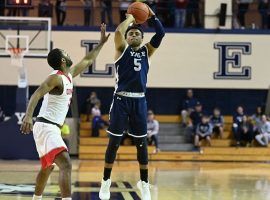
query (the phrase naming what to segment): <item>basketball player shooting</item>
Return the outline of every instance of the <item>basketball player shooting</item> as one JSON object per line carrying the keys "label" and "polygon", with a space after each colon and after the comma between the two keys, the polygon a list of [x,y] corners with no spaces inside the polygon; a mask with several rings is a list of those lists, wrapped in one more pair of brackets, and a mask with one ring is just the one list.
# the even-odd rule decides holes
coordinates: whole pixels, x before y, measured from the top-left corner
{"label": "basketball player shooting", "polygon": [[[33,130],[33,134],[36,146],[41,162],[42,166],[36,178],[36,183],[35,192],[33,196],[33,200],[41,200],[44,189],[49,176],[54,167],[53,162],[59,167],[59,183],[61,194],[63,200],[71,200],[71,164],[70,157],[67,151],[67,148],[61,137],[60,126],[63,125],[69,106],[72,96],[73,86],[72,79],[79,74],[86,68],[91,65],[98,55],[104,44],[109,39],[109,34],[106,36],[106,24],[101,24],[101,36],[99,44],[82,59],[78,64],[71,68],[72,64],[72,61],[68,54],[63,50],[59,49],[54,49],[49,52],[47,59],[48,63],[54,70],[48,77],[39,87],[31,97],[23,122],[20,129],[23,134],[28,134]],[[40,111],[36,121],[33,127],[32,120],[34,110],[38,102],[44,95],[44,97]]]}
{"label": "basketball player shooting", "polygon": [[156,33],[148,43],[143,46],[141,46],[144,34],[142,29],[136,25],[129,26],[131,23],[136,24],[136,20],[132,14],[126,14],[127,18],[116,28],[114,40],[116,53],[115,52],[116,82],[115,91],[110,111],[110,124],[108,130],[110,135],[105,157],[105,164],[103,177],[99,194],[100,199],[105,200],[110,199],[111,172],[118,148],[125,129],[129,127],[128,134],[134,137],[137,150],[137,157],[140,168],[140,180],[137,184],[142,196],[142,200],[151,200],[148,178],[148,163],[147,140],[147,106],[145,96],[148,70],[150,64],[148,60],[154,53],[159,46],[165,34],[163,27],[161,23],[149,7],[149,16],[147,16],[154,26]]}

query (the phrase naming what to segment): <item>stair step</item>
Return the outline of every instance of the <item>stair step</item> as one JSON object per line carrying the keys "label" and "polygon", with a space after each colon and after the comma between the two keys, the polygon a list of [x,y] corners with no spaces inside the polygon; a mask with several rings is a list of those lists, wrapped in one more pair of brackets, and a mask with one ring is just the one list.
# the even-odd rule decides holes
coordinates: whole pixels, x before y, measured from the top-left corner
{"label": "stair step", "polygon": [[185,140],[185,136],[180,135],[174,136],[160,135],[158,136],[159,142],[160,143],[177,143],[177,144],[181,143],[185,143],[186,139]]}
{"label": "stair step", "polygon": [[170,144],[166,143],[168,144],[164,143],[166,144],[160,144],[159,147],[161,150],[162,151],[191,151],[194,147],[194,145],[189,143],[177,144]]}

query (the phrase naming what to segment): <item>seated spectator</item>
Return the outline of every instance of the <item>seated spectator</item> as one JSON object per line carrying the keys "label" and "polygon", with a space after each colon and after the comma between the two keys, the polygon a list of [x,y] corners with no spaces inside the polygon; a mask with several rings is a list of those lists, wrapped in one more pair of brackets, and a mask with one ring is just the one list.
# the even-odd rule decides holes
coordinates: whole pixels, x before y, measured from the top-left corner
{"label": "seated spectator", "polygon": [[185,127],[187,124],[189,115],[193,112],[196,105],[198,101],[197,99],[193,97],[193,91],[192,89],[188,89],[187,91],[186,98],[184,99],[182,108],[183,110],[181,112],[182,121],[182,125]]}
{"label": "seated spectator", "polygon": [[256,135],[255,138],[258,143],[262,146],[268,147],[268,145],[270,138],[270,123],[267,119],[266,115],[262,115],[261,122],[262,120],[262,123],[260,129],[260,134]]}
{"label": "seated spectator", "polygon": [[243,120],[244,112],[244,110],[242,106],[238,106],[236,112],[233,117],[233,123],[232,130],[234,137],[234,138],[236,141],[236,146],[240,146],[240,142],[241,138],[240,131],[239,129],[241,124]]}
{"label": "seated spectator", "polygon": [[94,137],[98,137],[99,135],[99,130],[105,127],[106,124],[108,127],[108,122],[106,122],[106,121],[102,119],[100,108],[101,104],[98,101],[92,109],[92,136]]}
{"label": "seated spectator", "polygon": [[200,146],[200,140],[205,139],[206,139],[209,145],[210,146],[211,146],[211,142],[212,128],[211,124],[209,122],[209,118],[205,115],[204,114],[201,121],[197,126],[195,134],[195,139],[194,144],[196,148],[199,148]]}
{"label": "seated spectator", "polygon": [[255,135],[259,134],[260,133],[259,131],[261,124],[261,118],[263,114],[262,107],[260,106],[259,105],[256,109],[256,113],[251,116],[253,117],[251,117],[253,122],[253,126]]}
{"label": "seated spectator", "polygon": [[224,133],[223,129],[224,123],[224,117],[222,116],[219,108],[215,108],[213,111],[213,115],[211,116],[210,117],[210,122],[213,128],[213,133],[218,134],[221,139],[224,138]]}
{"label": "seated spectator", "polygon": [[239,142],[242,142],[242,146],[248,146],[250,147],[252,142],[254,138],[253,125],[251,121],[251,118],[248,118],[245,114],[242,119],[242,122],[241,122],[238,130],[240,135],[241,141]]}
{"label": "seated spectator", "polygon": [[69,143],[70,129],[69,125],[66,123],[66,120],[61,128],[61,135],[63,139],[63,140],[65,143],[68,149],[69,147]]}
{"label": "seated spectator", "polygon": [[201,121],[203,114],[202,110],[202,106],[200,102],[197,102],[196,107],[195,105],[195,110],[190,114],[189,127],[193,129],[193,131],[195,131],[197,126]]}
{"label": "seated spectator", "polygon": [[156,148],[155,152],[159,152],[161,150],[158,147],[158,137],[159,127],[159,123],[155,118],[154,114],[152,110],[150,110],[148,111],[147,124],[147,130],[148,144],[150,145],[154,144],[152,143],[154,142]]}
{"label": "seated spectator", "polygon": [[1,107],[0,108],[0,122],[3,122],[5,119],[5,114]]}
{"label": "seated spectator", "polygon": [[100,101],[97,96],[96,92],[91,92],[89,96],[86,100],[85,105],[86,109],[85,109],[87,116],[87,121],[89,120],[89,116],[91,113],[92,109],[96,103],[100,102]]}

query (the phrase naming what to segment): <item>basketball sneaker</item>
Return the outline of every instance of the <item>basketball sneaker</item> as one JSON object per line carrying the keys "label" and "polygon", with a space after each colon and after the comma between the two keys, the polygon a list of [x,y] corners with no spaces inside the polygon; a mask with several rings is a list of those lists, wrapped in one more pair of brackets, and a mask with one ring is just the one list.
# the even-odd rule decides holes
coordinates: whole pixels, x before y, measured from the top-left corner
{"label": "basketball sneaker", "polygon": [[137,186],[141,193],[141,196],[142,200],[151,200],[150,188],[149,183],[149,182],[147,183],[143,181],[139,180],[141,181],[138,181]]}
{"label": "basketball sneaker", "polygon": [[111,180],[109,179],[105,181],[102,179],[101,186],[99,193],[99,198],[102,200],[109,200],[110,198],[110,192]]}

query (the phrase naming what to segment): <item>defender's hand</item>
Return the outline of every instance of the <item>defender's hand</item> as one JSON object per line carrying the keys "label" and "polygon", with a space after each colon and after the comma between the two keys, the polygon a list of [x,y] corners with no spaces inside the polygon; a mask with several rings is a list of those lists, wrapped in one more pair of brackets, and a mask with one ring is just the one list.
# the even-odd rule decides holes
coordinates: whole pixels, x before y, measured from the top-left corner
{"label": "defender's hand", "polygon": [[24,134],[29,134],[33,129],[33,121],[31,117],[24,116],[26,117],[24,118],[22,124],[20,128],[20,131]]}
{"label": "defender's hand", "polygon": [[100,28],[101,30],[101,34],[100,43],[105,44],[103,43],[107,42],[108,38],[109,38],[110,34],[106,35],[106,24],[102,23]]}

